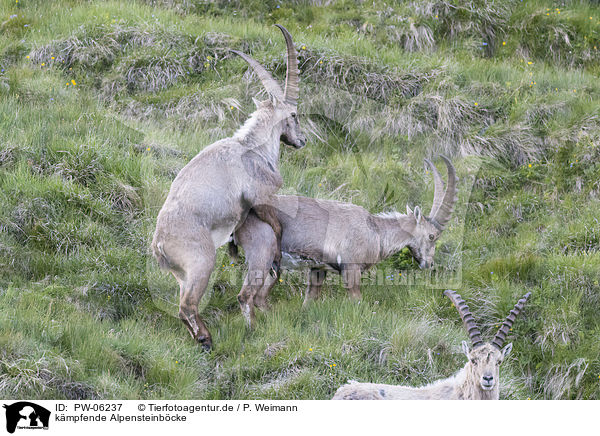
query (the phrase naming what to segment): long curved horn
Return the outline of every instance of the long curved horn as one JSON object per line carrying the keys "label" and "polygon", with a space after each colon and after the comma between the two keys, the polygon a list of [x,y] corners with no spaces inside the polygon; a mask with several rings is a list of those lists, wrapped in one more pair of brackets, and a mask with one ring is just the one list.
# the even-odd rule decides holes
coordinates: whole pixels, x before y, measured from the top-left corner
{"label": "long curved horn", "polygon": [[[457,194],[457,188],[458,178],[454,167],[451,162],[447,157],[440,155],[440,158],[446,163],[448,174],[448,181],[445,192],[440,202],[441,191],[438,195],[439,190],[438,185],[439,183],[436,178],[436,186],[432,211],[430,218],[439,225],[439,228],[443,229],[447,223],[449,221],[455,204],[458,199]],[[441,177],[435,170],[434,173],[434,177],[439,176],[441,182]],[[429,164],[433,167],[433,164]]]}
{"label": "long curved horn", "polygon": [[492,342],[492,345],[496,346],[499,349],[501,349],[510,330],[516,318],[523,309],[524,306],[531,294],[530,291],[519,300],[499,329]]}
{"label": "long curved horn", "polygon": [[291,36],[287,29],[281,25],[277,24],[276,25],[282,32],[286,42],[287,54],[287,66],[286,79],[284,91],[284,98],[287,102],[295,105],[299,94],[299,70],[298,66],[297,53]]}
{"label": "long curved horn", "polygon": [[243,59],[250,65],[261,81],[268,93],[281,100],[283,100],[283,92],[280,86],[277,82],[266,69],[255,60],[241,51],[231,49],[231,51],[239,56]]}
{"label": "long curved horn", "polygon": [[468,333],[474,348],[483,344],[480,331],[476,324],[474,319],[465,301],[455,291],[447,290],[443,292],[452,302],[458,311]]}
{"label": "long curved horn", "polygon": [[444,190],[444,183],[442,178],[440,174],[434,164],[429,160],[425,158],[425,162],[429,167],[433,173],[434,183],[434,197],[432,207],[429,216],[434,217],[437,213],[441,205],[443,200]]}

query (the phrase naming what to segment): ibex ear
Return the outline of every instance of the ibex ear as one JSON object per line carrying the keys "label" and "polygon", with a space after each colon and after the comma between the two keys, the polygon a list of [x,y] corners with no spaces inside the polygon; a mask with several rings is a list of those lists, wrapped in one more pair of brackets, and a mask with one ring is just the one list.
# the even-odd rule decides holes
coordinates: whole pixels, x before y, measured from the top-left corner
{"label": "ibex ear", "polygon": [[464,354],[468,357],[469,357],[470,349],[468,344],[467,341],[462,341],[462,350]]}
{"label": "ibex ear", "polygon": [[418,224],[419,224],[422,218],[422,215],[421,210],[419,206],[416,206],[414,209],[414,215],[416,219],[417,223]]}
{"label": "ibex ear", "polygon": [[505,358],[509,355],[512,350],[513,345],[512,343],[508,343],[501,351],[503,359],[504,358]]}
{"label": "ibex ear", "polygon": [[406,206],[407,213],[408,215],[412,215],[413,213],[412,209],[408,206],[408,203]]}
{"label": "ibex ear", "polygon": [[273,107],[276,107],[282,103],[283,101],[281,100],[276,96],[272,94],[269,94],[269,97],[272,103]]}

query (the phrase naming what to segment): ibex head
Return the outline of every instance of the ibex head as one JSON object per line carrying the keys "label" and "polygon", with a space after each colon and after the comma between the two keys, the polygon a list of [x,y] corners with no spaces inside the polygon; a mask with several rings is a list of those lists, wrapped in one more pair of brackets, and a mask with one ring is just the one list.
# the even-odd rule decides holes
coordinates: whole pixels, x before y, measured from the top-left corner
{"label": "ibex head", "polygon": [[285,144],[298,148],[303,148],[307,140],[300,128],[297,110],[297,100],[299,92],[299,72],[297,54],[290,33],[282,26],[278,24],[276,25],[281,31],[286,41],[287,53],[287,67],[285,87],[283,91],[279,84],[264,67],[252,58],[242,52],[235,50],[231,50],[244,59],[253,69],[260,79],[263,85],[269,94],[274,112],[274,119],[278,122],[282,123],[282,132],[280,138]]}
{"label": "ibex head", "polygon": [[458,311],[470,337],[472,344],[472,349],[466,341],[462,341],[462,350],[469,360],[466,367],[467,373],[471,380],[478,381],[480,388],[485,391],[489,391],[493,389],[497,386],[499,378],[499,368],[504,359],[509,355],[512,349],[512,342],[503,347],[504,341],[516,318],[523,308],[531,294],[530,291],[519,300],[506,319],[491,342],[484,343],[481,338],[481,334],[468,307],[463,299],[455,292],[447,289],[443,294],[449,297]]}
{"label": "ibex head", "polygon": [[423,215],[420,207],[416,206],[413,211],[407,205],[407,214],[414,217],[416,221],[416,225],[411,242],[409,242],[408,246],[413,256],[419,263],[421,269],[432,267],[436,243],[450,218],[455,204],[457,200],[457,187],[458,179],[454,168],[449,159],[444,156],[440,156],[447,166],[448,172],[448,184],[444,191],[444,183],[440,174],[434,164],[430,161],[426,159],[425,161],[433,173],[435,186],[433,203],[431,211],[428,217]]}

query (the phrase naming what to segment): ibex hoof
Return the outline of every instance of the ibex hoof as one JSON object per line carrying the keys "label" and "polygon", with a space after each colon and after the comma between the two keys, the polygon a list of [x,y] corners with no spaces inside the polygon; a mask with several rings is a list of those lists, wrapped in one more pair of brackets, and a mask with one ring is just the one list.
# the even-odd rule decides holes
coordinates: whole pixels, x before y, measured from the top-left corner
{"label": "ibex hoof", "polygon": [[270,269],[270,274],[273,278],[277,278],[279,274],[280,270],[280,263],[275,261],[272,264],[271,271]]}
{"label": "ibex hoof", "polygon": [[200,345],[203,351],[208,352],[210,352],[212,348],[212,341],[210,337],[202,336],[200,336],[196,338],[196,340]]}
{"label": "ibex hoof", "polygon": [[269,311],[271,308],[269,304],[265,301],[256,301],[255,299],[254,304],[255,308],[256,308],[264,312]]}

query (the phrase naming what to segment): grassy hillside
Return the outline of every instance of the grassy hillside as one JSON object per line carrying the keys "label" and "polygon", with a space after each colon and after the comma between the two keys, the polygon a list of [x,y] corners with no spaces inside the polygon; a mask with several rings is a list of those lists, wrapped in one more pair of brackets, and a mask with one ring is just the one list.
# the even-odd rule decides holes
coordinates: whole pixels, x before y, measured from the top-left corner
{"label": "grassy hillside", "polygon": [[[301,64],[300,114],[310,140],[303,150],[282,149],[283,192],[351,201],[376,213],[421,204],[427,212],[433,195],[432,176],[425,171],[422,158],[444,153],[453,159],[461,179],[460,205],[437,249],[438,262],[455,268],[456,286],[486,333],[491,334],[520,296],[531,290],[533,295],[512,333],[513,352],[501,371],[503,399],[600,399],[600,227],[597,216],[600,205],[600,7],[583,1],[338,1],[248,1],[150,0],[133,2],[0,0],[0,398],[327,399],[347,378],[416,386],[451,374],[464,364],[459,342],[467,338],[457,314],[439,288],[426,285],[422,274],[417,285],[398,284],[389,276],[385,284],[366,284],[360,305],[349,301],[338,282],[328,281],[324,299],[300,311],[305,281],[303,274],[287,274],[271,296],[272,311],[259,315],[256,330],[247,331],[236,300],[244,270],[221,250],[209,297],[201,303],[216,345],[212,353],[203,353],[174,314],[178,288],[173,278],[158,271],[148,249],[157,213],[176,174],[203,147],[234,132],[253,110],[252,97],[266,98],[263,90],[244,62],[227,51],[230,47],[248,52],[282,80],[285,74],[284,44],[274,23],[284,24],[294,36]],[[401,270],[406,277],[418,269],[405,251],[380,265],[378,271]]]}

